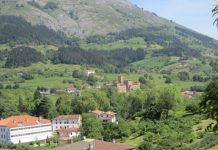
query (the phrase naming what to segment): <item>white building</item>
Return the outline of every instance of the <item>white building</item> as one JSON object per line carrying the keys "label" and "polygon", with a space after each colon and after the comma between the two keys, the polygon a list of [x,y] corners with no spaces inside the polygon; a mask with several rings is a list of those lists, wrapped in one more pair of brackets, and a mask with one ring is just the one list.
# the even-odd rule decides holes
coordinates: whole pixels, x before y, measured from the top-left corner
{"label": "white building", "polygon": [[80,90],[78,90],[73,86],[71,86],[67,88],[66,91],[66,92],[75,96],[80,97],[81,95],[81,94]]}
{"label": "white building", "polygon": [[81,116],[79,115],[63,115],[59,116],[53,119],[52,122],[52,126],[53,132],[54,132],[62,128],[66,129],[73,128],[80,128],[81,124]]}
{"label": "white building", "polygon": [[79,115],[62,115],[57,117],[52,120],[52,124],[53,132],[58,134],[60,137],[60,139],[59,140],[63,142],[64,141],[72,140],[74,136],[75,137],[78,137],[80,134],[81,120],[81,116]]}
{"label": "white building", "polygon": [[87,70],[86,72],[86,76],[94,75],[95,74],[95,70]]}
{"label": "white building", "polygon": [[3,144],[11,144],[26,143],[33,142],[39,140],[39,141],[44,140],[52,136],[52,128],[50,120],[44,119],[37,117],[27,115],[24,115],[20,116],[14,116],[1,120],[0,121],[0,143]]}
{"label": "white building", "polygon": [[116,121],[116,113],[108,111],[109,112],[105,112],[100,110],[96,110],[92,111],[94,113],[98,116],[96,117],[103,121],[111,121],[113,123],[117,122]]}

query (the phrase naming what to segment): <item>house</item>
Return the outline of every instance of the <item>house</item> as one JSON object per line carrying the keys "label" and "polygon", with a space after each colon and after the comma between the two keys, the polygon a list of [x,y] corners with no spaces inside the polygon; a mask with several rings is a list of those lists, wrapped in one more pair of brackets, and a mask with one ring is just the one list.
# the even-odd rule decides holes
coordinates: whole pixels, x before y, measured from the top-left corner
{"label": "house", "polygon": [[40,140],[45,140],[50,137],[52,136],[52,130],[51,121],[40,117],[36,117],[27,115],[22,115],[20,116],[12,116],[8,118],[1,120],[0,121],[0,143],[3,144],[11,144],[26,143],[33,142],[37,140],[42,141]]}
{"label": "house", "polygon": [[95,70],[87,70],[86,73],[87,78],[88,76],[93,75],[95,74]]}
{"label": "house", "polygon": [[89,139],[85,140],[71,144],[64,146],[56,148],[55,150],[135,150],[135,148],[128,148],[126,145],[113,143],[109,142],[102,141],[100,140]]}
{"label": "house", "polygon": [[59,130],[57,129],[65,128],[63,129],[76,128],[80,128],[81,124],[81,116],[79,115],[62,115],[60,116],[59,116],[53,119],[52,122],[52,126],[53,132]]}
{"label": "house", "polygon": [[119,74],[116,86],[117,87],[117,91],[123,93],[127,92],[128,91],[140,89],[140,82],[136,81],[138,82],[135,82],[131,80],[124,80],[124,78],[121,74],[120,76]]}
{"label": "house", "polygon": [[194,92],[192,91],[185,91],[181,93],[183,94],[182,95],[185,97],[190,99],[191,98],[194,96]]}
{"label": "house", "polygon": [[79,96],[77,97],[81,96],[81,94],[80,90],[77,90],[77,88],[73,86],[71,86],[67,88],[66,91],[66,92],[75,96]]}
{"label": "house", "polygon": [[109,112],[105,112],[100,110],[95,110],[91,112],[95,114],[96,114],[98,119],[102,120],[103,121],[111,121],[113,123],[117,122],[116,121],[116,113],[108,111]]}
{"label": "house", "polygon": [[63,141],[67,141],[73,138],[74,137],[78,137],[80,134],[81,120],[81,116],[79,115],[62,115],[57,117],[52,120],[52,125],[53,133],[57,133],[60,137],[60,140]]}

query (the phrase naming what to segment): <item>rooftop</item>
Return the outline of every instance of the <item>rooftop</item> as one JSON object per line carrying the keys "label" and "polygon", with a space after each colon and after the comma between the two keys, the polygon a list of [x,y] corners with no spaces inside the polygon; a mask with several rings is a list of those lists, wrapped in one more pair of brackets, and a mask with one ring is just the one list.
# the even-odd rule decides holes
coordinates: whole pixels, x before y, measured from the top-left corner
{"label": "rooftop", "polygon": [[61,128],[57,131],[61,132],[65,132],[69,133],[79,131],[81,129],[79,128],[70,128],[64,129],[66,128]]}
{"label": "rooftop", "polygon": [[93,149],[91,150],[132,150],[135,148],[127,148],[125,145],[112,143],[111,142],[107,142],[98,140],[89,140],[91,141],[86,140],[84,141],[82,141],[67,145],[62,147],[56,148],[56,150],[88,150],[90,143],[93,147]]}
{"label": "rooftop", "polygon": [[62,115],[55,118],[52,120],[60,120],[73,119],[79,119],[80,117],[80,115],[76,114],[72,115]]}
{"label": "rooftop", "polygon": [[92,112],[98,115],[104,114],[111,115],[116,115],[116,113],[110,111],[106,112],[99,110],[96,110],[92,111]]}
{"label": "rooftop", "polygon": [[50,120],[46,119],[44,119],[37,117],[26,115],[21,115],[19,116],[12,116],[8,118],[1,120],[0,121],[0,126],[5,126],[11,128],[13,128],[25,126],[32,126],[40,124],[44,124],[51,123]]}

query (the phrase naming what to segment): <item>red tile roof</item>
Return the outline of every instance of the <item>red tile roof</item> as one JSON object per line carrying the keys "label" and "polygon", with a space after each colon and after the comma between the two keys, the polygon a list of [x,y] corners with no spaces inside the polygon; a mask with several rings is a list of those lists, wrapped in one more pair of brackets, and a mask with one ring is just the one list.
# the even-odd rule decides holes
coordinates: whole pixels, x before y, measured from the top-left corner
{"label": "red tile roof", "polygon": [[73,119],[79,119],[80,117],[80,115],[76,114],[72,115],[62,115],[55,118],[52,120],[60,120]]}
{"label": "red tile roof", "polygon": [[96,110],[92,111],[92,112],[98,115],[105,113],[104,112],[100,110]]}
{"label": "red tile roof", "polygon": [[117,114],[115,113],[110,111],[106,112],[99,110],[96,110],[92,111],[92,112],[98,115],[104,114],[108,115],[112,115],[113,116]]}
{"label": "red tile roof", "polygon": [[47,119],[41,119],[38,117],[31,116],[27,115],[23,115],[19,116],[12,116],[8,118],[1,120],[0,121],[0,126],[5,126],[11,128],[13,128],[25,126],[31,126],[40,124],[44,124],[51,123],[51,121]]}
{"label": "red tile roof", "polygon": [[70,128],[64,129],[66,128],[61,128],[57,131],[60,132],[65,132],[69,133],[79,131],[81,129],[79,128]]}
{"label": "red tile roof", "polygon": [[68,90],[72,90],[70,91],[78,90],[73,86],[71,86],[66,89]]}
{"label": "red tile roof", "polygon": [[105,118],[98,118],[101,120],[112,120],[112,118],[106,117],[108,118],[103,117]]}
{"label": "red tile roof", "polygon": [[59,140],[62,141],[67,141],[72,140],[72,137],[60,137]]}

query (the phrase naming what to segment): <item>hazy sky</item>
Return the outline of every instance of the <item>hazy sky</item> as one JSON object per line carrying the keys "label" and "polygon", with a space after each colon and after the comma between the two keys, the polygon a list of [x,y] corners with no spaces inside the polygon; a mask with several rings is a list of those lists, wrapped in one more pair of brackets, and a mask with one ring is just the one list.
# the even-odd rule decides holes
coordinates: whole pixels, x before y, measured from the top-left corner
{"label": "hazy sky", "polygon": [[218,30],[214,24],[213,26],[213,22],[215,18],[216,17],[212,17],[212,12],[211,12],[214,5],[214,4],[218,4],[218,0],[128,0],[130,1],[135,4],[136,4],[140,7],[144,8],[144,9],[149,11],[154,12],[160,16],[176,22],[180,24],[190,28],[194,30],[212,37],[217,39],[218,41]]}

